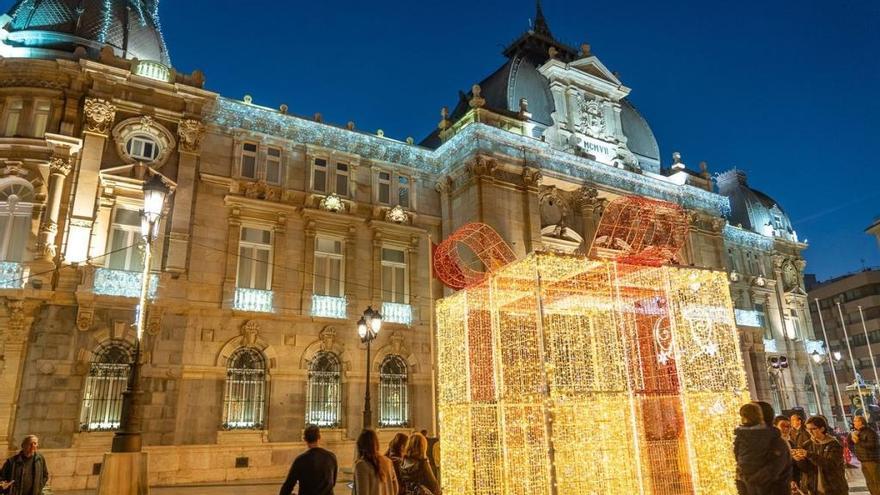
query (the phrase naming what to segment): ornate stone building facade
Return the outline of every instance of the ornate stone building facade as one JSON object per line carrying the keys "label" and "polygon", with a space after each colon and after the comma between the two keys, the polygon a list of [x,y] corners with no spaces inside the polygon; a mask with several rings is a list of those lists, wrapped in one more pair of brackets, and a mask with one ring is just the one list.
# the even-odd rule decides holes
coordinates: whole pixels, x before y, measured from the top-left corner
{"label": "ornate stone building facade", "polygon": [[[740,172],[721,174],[718,193],[705,166],[698,172],[687,169],[679,155],[665,168],[651,129],[628,99],[629,89],[584,45],[578,51],[555,40],[539,10],[534,27],[505,49],[506,63],[443,114],[437,129],[419,145],[295,115],[210,92],[201,73],[182,74],[172,68],[158,25],[158,1],[19,1],[0,21],[0,308],[0,381],[8,392],[0,397],[0,439],[12,448],[24,434],[37,433],[51,463],[55,489],[95,486],[102,456],[119,421],[119,396],[128,373],[142,260],[139,247],[143,181],[157,174],[173,190],[155,249],[144,355],[145,443],[151,456],[151,482],[164,484],[282,476],[299,448],[302,427],[319,423],[344,466],[352,464],[353,440],[359,432],[367,365],[354,323],[369,304],[386,316],[369,368],[377,402],[373,419],[385,437],[402,428],[433,428],[433,302],[445,292],[431,275],[430,247],[462,224],[479,220],[495,227],[520,256],[536,250],[583,251],[592,240],[605,204],[616,196],[633,194],[678,203],[690,211],[692,230],[681,263],[730,271],[753,395],[787,406],[816,407],[805,385],[811,369],[806,354],[815,344],[802,289],[803,248],[778,204],[748,188]],[[772,369],[767,358],[787,356],[789,368]],[[599,239],[623,249],[620,239]]]}

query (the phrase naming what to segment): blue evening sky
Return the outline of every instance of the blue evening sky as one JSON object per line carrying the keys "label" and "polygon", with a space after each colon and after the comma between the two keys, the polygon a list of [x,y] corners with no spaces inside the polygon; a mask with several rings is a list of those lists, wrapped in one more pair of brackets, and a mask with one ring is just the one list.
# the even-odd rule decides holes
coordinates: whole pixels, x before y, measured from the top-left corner
{"label": "blue evening sky", "polygon": [[[704,159],[715,173],[735,166],[748,172],[750,185],[771,195],[788,212],[801,238],[809,239],[808,268],[822,279],[880,263],[880,251],[875,240],[863,231],[880,212],[880,168],[876,161],[880,138],[880,3],[875,0],[776,0],[721,2],[686,0],[610,2],[545,0],[543,7],[552,32],[560,40],[576,47],[587,40],[596,55],[632,89],[631,98],[655,130],[665,165],[676,150],[693,169]],[[536,7],[530,0],[507,1],[369,2],[340,1],[306,2],[267,0],[188,0],[162,2],[162,20],[175,68],[187,72],[197,68],[206,72],[208,88],[233,98],[252,93],[255,103],[273,107],[285,102],[293,113],[311,115],[320,111],[328,122],[343,124],[351,119],[362,130],[383,129],[389,137],[421,139],[436,126],[442,105],[454,106],[458,89],[467,89],[503,64],[502,47],[527,29]]]}

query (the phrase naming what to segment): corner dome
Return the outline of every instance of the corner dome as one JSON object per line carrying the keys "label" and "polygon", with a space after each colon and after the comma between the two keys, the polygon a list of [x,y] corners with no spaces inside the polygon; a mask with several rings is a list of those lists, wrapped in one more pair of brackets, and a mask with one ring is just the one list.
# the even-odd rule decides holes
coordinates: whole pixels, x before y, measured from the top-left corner
{"label": "corner dome", "polygon": [[154,61],[170,67],[170,58],[161,32],[158,11],[159,0],[19,0],[9,12],[0,18],[0,54],[11,57],[53,58],[58,57],[71,58],[78,47],[83,47],[90,58],[96,58],[103,46],[110,46],[118,56],[125,58]]}
{"label": "corner dome", "polygon": [[655,136],[648,123],[628,99],[622,99],[621,104],[621,121],[623,134],[627,139],[627,148],[637,156],[641,168],[650,171],[660,171],[660,150]]}
{"label": "corner dome", "polygon": [[718,174],[716,177],[719,193],[729,198],[730,206],[730,212],[727,220],[732,224],[759,234],[797,242],[797,235],[788,216],[779,204],[772,198],[760,191],[750,188],[747,183],[746,173],[742,170],[734,169]]}

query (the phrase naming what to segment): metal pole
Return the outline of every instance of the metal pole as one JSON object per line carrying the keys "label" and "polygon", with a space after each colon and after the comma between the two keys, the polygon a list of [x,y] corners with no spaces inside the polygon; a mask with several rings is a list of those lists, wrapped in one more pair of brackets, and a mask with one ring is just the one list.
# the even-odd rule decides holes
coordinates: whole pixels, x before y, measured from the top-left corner
{"label": "metal pole", "polygon": [[804,338],[802,340],[805,354],[807,358],[808,369],[812,384],[812,386],[815,397],[818,413],[820,415],[824,415],[821,402],[820,397],[818,390],[818,384],[813,367],[812,357],[809,352],[806,344],[808,339]]}
{"label": "metal pole", "polygon": [[849,339],[847,327],[844,319],[840,302],[836,303],[839,315],[841,325],[849,355],[852,367],[854,384],[860,389],[862,388],[859,378],[858,370],[851,347]]}
{"label": "metal pole", "polygon": [[[366,344],[367,348],[366,353],[367,358],[366,371],[366,385],[364,401],[363,424],[363,428],[367,429],[371,428],[371,408],[370,385],[370,369],[372,329],[368,328],[367,331]],[[369,322],[366,323],[369,327]]]}
{"label": "metal pole", "polygon": [[154,225],[151,221],[143,237],[144,245],[144,264],[142,274],[140,298],[137,314],[135,344],[131,369],[126,391],[122,393],[123,397],[120,424],[119,430],[114,434],[111,448],[111,452],[140,452],[142,447],[142,438],[141,434],[143,417],[140,400],[142,393],[140,385],[141,363],[140,355],[141,341],[145,326],[146,319],[150,269],[152,255],[151,244],[153,240]]}
{"label": "metal pole", "polygon": [[826,356],[830,365],[839,407],[842,418],[841,422],[844,430],[847,428],[846,420],[843,403],[833,358],[831,351],[830,343],[824,323],[824,319],[818,297],[815,301],[819,316],[823,334],[826,345]]}
{"label": "metal pole", "polygon": [[858,308],[863,329],[866,339],[866,345],[867,345],[873,371],[875,378],[875,389],[876,391],[876,386],[880,386],[880,377],[878,377],[878,373],[874,358],[871,344],[867,330],[862,308],[859,304]]}

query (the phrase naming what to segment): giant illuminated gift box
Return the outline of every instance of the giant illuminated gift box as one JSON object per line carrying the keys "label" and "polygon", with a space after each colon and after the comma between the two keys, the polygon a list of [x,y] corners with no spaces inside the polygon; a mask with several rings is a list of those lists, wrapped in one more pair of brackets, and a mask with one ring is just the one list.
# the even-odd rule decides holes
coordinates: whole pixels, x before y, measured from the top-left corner
{"label": "giant illuminated gift box", "polygon": [[439,415],[442,444],[441,471],[444,494],[525,495],[735,494],[732,431],[738,423],[738,408],[748,397],[727,279],[723,272],[668,266],[649,266],[575,256],[538,253],[496,269],[480,282],[440,301],[437,307]]}

